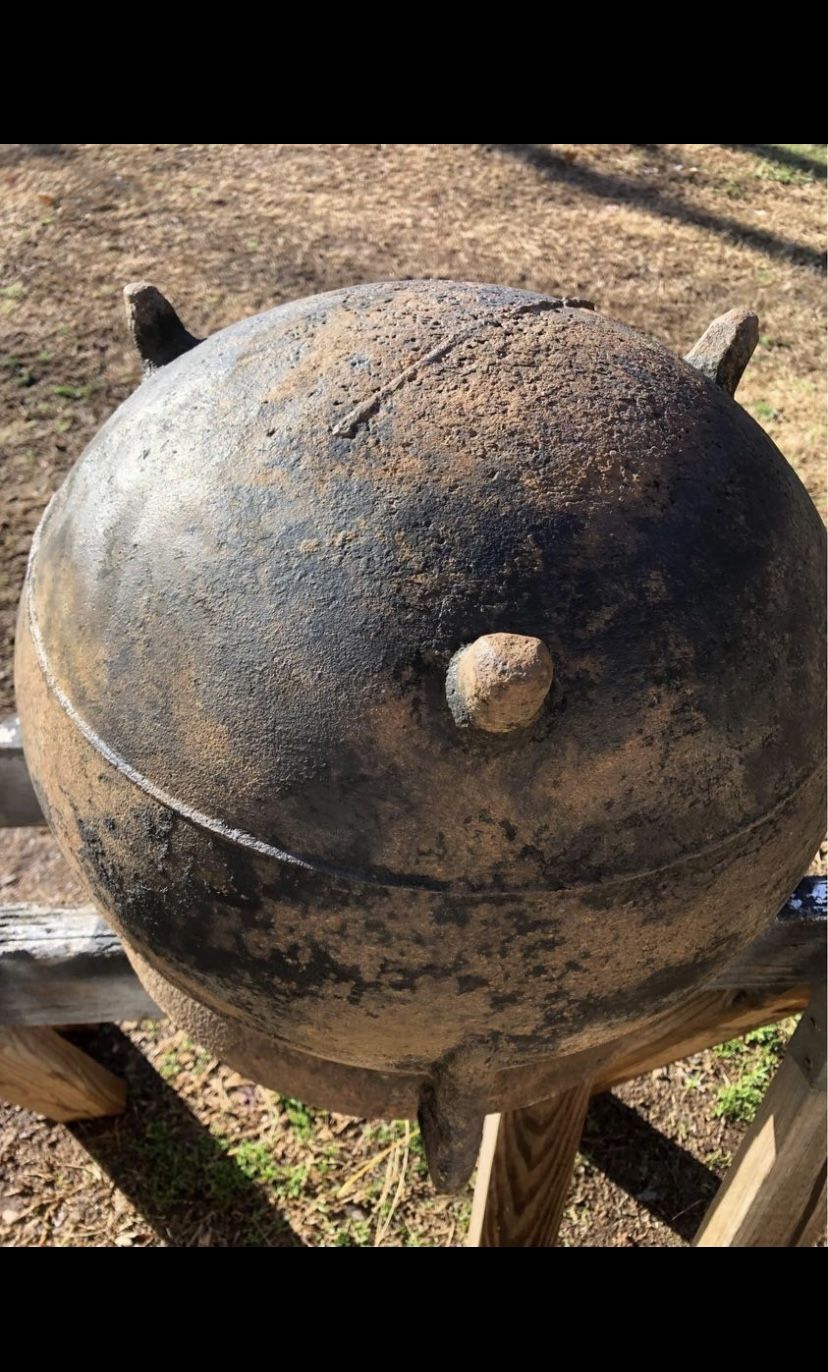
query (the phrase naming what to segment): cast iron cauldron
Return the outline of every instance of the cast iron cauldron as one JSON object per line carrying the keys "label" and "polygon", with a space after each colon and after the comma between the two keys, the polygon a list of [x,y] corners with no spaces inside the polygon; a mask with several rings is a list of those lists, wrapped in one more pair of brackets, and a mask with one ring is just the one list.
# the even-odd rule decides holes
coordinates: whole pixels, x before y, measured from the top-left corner
{"label": "cast iron cauldron", "polygon": [[123,938],[152,997],[215,1052],[268,1085],[342,1112],[420,1117],[435,1182],[457,1187],[473,1166],[483,1114],[543,1097],[544,1062],[629,1028],[703,982],[756,935],[790,893],[822,836],[824,528],[802,485],[769,438],[731,397],[756,338],[756,317],[733,312],[714,324],[687,360],[579,303],[494,286],[418,280],[357,287],[287,304],[197,342],[153,287],[128,287],[128,311],[148,375],[97,435],[49,506],[34,541],[17,636],[17,693],[28,765],[56,837]]}

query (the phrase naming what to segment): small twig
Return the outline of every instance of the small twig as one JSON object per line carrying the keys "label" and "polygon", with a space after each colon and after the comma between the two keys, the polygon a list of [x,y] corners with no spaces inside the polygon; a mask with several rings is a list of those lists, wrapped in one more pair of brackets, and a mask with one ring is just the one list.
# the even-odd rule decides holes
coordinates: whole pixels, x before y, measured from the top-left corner
{"label": "small twig", "polygon": [[670,1224],[671,1226],[680,1218],[691,1210],[697,1208],[705,1203],[704,1199],[702,1198],[696,1200],[676,1214],[671,1217]]}
{"label": "small twig", "polygon": [[399,1155],[399,1141],[396,1141],[392,1153],[387,1162],[383,1186],[376,1206],[377,1220],[377,1227],[375,1232],[374,1243],[375,1248],[381,1245],[385,1230],[382,1215],[382,1208],[386,1200],[392,1184],[396,1177]]}
{"label": "small twig", "polygon": [[342,1199],[350,1193],[357,1181],[397,1148],[400,1140],[396,1141],[363,1164],[352,1175],[340,1188],[336,1194],[337,1199]]}
{"label": "small twig", "polygon": [[380,1246],[390,1229],[391,1221],[401,1198],[407,1177],[410,1147],[410,1123],[405,1120],[405,1129],[402,1160],[400,1166],[399,1177],[396,1190],[387,1215],[384,1222],[379,1223],[375,1240],[375,1246]]}

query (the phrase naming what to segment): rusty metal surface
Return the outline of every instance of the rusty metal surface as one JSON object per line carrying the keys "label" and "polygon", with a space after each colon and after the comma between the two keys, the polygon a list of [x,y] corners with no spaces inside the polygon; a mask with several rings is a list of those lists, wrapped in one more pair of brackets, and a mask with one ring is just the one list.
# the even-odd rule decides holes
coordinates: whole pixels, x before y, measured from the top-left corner
{"label": "rusty metal surface", "polygon": [[157,288],[143,281],[127,286],[124,290],[124,298],[127,327],[147,375],[168,364],[187,351],[197,346],[201,341],[186,330],[174,309]]}
{"label": "rusty metal surface", "polygon": [[458,727],[473,727],[496,733],[508,733],[534,722],[547,696],[554,677],[554,667],[546,646],[538,639],[520,635],[499,633],[483,636],[460,650],[451,660],[446,679],[447,702]]}
{"label": "rusty metal surface", "polygon": [[[657,344],[595,313],[518,290],[443,282],[406,282],[354,288],[282,307],[219,333],[151,375],[102,429],[46,512],[33,552],[18,632],[18,700],[30,768],[57,836],[124,937],[155,971],[214,1015],[311,1056],[365,1072],[421,1074],[433,1083],[464,1054],[474,1080],[596,1042],[699,985],[749,942],[785,900],[820,841],[824,817],[823,526],[802,486],[771,441],[725,391]],[[446,699],[446,672],[458,651],[487,635],[519,635],[546,645],[555,677],[534,718],[507,733],[457,726]]]}
{"label": "rusty metal surface", "polygon": [[759,340],[759,323],[757,315],[751,311],[734,309],[715,319],[685,357],[686,361],[733,396]]}

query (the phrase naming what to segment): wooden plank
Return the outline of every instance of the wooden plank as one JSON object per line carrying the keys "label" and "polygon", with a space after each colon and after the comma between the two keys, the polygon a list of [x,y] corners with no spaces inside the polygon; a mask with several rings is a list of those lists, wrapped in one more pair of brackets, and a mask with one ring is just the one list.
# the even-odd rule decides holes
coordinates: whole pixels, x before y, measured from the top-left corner
{"label": "wooden plank", "polygon": [[803,1247],[813,1247],[821,1240],[825,1239],[828,1226],[828,1196],[826,1192],[826,1180],[828,1176],[828,1164],[823,1169],[821,1190],[817,1194],[815,1188],[813,1208],[809,1217],[807,1212],[803,1215],[802,1230],[792,1246]]}
{"label": "wooden plank", "polygon": [[46,1025],[101,1022],[163,1017],[161,1013],[143,989],[127,959],[119,938],[92,907],[65,909],[19,904],[0,907],[0,1025]]}
{"label": "wooden plank", "polygon": [[693,997],[676,1008],[654,1019],[645,1029],[617,1040],[607,1060],[596,1070],[593,1089],[595,1094],[612,1088],[686,1057],[798,1013],[808,1005],[811,995],[810,987],[799,986],[784,992],[706,992]]}
{"label": "wooden plank", "polygon": [[[805,986],[784,993],[716,991],[702,994],[655,1018],[648,1026],[612,1042],[556,1061],[547,1079],[561,1094],[526,1109],[487,1117],[479,1159],[467,1246],[550,1246],[550,1241],[540,1241],[537,1235],[552,1233],[556,1208],[563,1205],[564,1185],[560,1171],[551,1166],[546,1183],[553,1189],[543,1201],[544,1174],[536,1156],[544,1150],[538,1135],[547,1120],[549,1150],[558,1158],[556,1136],[559,1128],[558,1103],[566,1098],[578,1099],[585,1082],[588,1097],[707,1048],[793,1014],[807,1006],[811,993]],[[523,1230],[512,1209],[529,1196],[531,1230]],[[493,1186],[498,1193],[489,1198]]]}
{"label": "wooden plank", "polygon": [[491,1114],[485,1118],[477,1166],[471,1216],[466,1241],[466,1247],[480,1247],[480,1241],[501,1117],[499,1114]]}
{"label": "wooden plank", "polygon": [[816,984],[824,975],[828,921],[828,885],[824,876],[805,877],[766,931],[732,962],[709,984],[710,988],[772,989],[801,984]]}
{"label": "wooden plank", "polygon": [[122,1081],[51,1029],[43,1027],[0,1030],[0,1099],[44,1115],[53,1120],[61,1122],[118,1114],[125,1108],[126,1092]]}
{"label": "wooden plank", "polygon": [[17,716],[10,716],[0,721],[0,827],[23,827],[44,826],[46,822],[32,785],[24,758]]}
{"label": "wooden plank", "polygon": [[693,1247],[784,1247],[801,1246],[806,1237],[811,1239],[820,1224],[820,1207],[825,1190],[826,1158],[826,1035],[825,990],[823,985],[804,1014],[781,1065],[717,1195],[700,1226]]}
{"label": "wooden plank", "polygon": [[469,1246],[488,1247],[552,1247],[556,1242],[591,1092],[590,1080],[584,1080],[554,1098],[531,1107],[488,1118],[496,1122],[489,1127],[491,1159],[486,1186],[485,1165],[479,1195],[476,1191]]}

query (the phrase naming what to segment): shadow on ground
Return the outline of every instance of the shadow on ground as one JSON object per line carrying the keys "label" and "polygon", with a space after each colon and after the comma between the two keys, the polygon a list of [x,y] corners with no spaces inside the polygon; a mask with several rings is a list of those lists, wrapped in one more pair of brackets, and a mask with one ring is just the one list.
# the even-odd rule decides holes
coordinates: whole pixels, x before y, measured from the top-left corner
{"label": "shadow on ground", "polygon": [[691,1241],[721,1181],[713,1171],[698,1161],[688,1151],[653,1127],[634,1110],[612,1094],[603,1094],[594,1099],[589,1109],[580,1151],[587,1160],[683,1239]]}
{"label": "shadow on ground", "polygon": [[122,1116],[68,1125],[70,1132],[164,1242],[172,1246],[238,1246],[304,1247],[303,1242],[257,1183],[247,1178],[227,1152],[226,1144],[206,1129],[124,1033],[113,1024],[66,1035],[127,1081],[128,1107]]}
{"label": "shadow on ground", "polygon": [[[564,155],[542,145],[518,144],[492,145],[492,150],[522,162],[549,181],[569,184],[574,190],[609,201],[633,203],[646,212],[685,223],[722,236],[773,257],[780,257],[824,272],[826,268],[825,252],[763,230],[751,227],[727,216],[720,216],[659,189],[656,185],[599,171],[570,161]],[[752,145],[736,145],[747,150],[755,150]]]}
{"label": "shadow on ground", "polygon": [[736,152],[749,152],[763,159],[791,169],[804,172],[824,180],[826,171],[825,164],[817,159],[781,146],[756,144],[741,145],[735,144],[720,144],[719,146]]}

